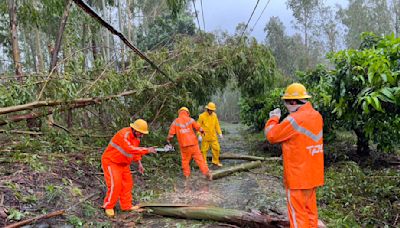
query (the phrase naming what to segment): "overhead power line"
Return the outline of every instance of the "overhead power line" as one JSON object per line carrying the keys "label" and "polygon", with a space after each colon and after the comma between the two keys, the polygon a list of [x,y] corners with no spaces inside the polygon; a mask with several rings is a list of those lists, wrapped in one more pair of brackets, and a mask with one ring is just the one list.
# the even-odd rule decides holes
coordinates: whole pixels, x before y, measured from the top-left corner
{"label": "overhead power line", "polygon": [[203,9],[203,2],[204,1],[200,0],[201,7],[202,17],[203,23],[203,27],[204,33],[206,31],[205,28],[205,21]]}
{"label": "overhead power line", "polygon": [[257,19],[252,28],[250,31],[250,34],[252,32],[260,19],[263,14],[265,10],[269,4],[271,0],[268,0],[262,11],[260,15]]}
{"label": "overhead power line", "polygon": [[257,0],[256,4],[246,24],[244,29],[243,30],[241,35],[239,41],[241,40],[245,32],[246,31],[250,21],[251,21],[252,16],[253,16],[256,9],[258,5],[260,0]]}
{"label": "overhead power line", "polygon": [[195,3],[195,0],[192,0],[193,5],[195,14],[197,21],[199,29],[200,31],[201,29],[201,28],[199,20],[197,11]]}

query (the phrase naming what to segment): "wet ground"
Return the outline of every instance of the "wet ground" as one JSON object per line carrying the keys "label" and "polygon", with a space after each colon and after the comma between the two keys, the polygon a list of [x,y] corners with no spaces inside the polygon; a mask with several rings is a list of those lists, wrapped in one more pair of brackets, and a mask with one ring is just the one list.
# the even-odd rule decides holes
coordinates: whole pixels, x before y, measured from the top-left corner
{"label": "wet ground", "polygon": [[[22,146],[18,147],[14,145],[23,145],[18,138],[1,143],[3,150],[0,155],[0,227],[23,220],[55,211],[66,209],[65,215],[41,220],[25,227],[158,227],[227,227],[227,225],[215,222],[167,218],[146,213],[139,214],[134,212],[128,213],[119,211],[119,207],[116,208],[116,217],[112,219],[107,218],[101,208],[105,190],[100,163],[100,158],[104,148],[87,146],[87,151],[84,147],[67,152],[43,151],[43,147],[34,151]],[[276,161],[264,162],[260,168],[244,172],[239,172],[217,180],[209,181],[202,176],[195,163],[192,163],[192,171],[191,180],[185,184],[181,169],[179,154],[175,152],[170,154],[162,154],[145,156],[143,163],[146,170],[145,175],[137,174],[135,165],[132,165],[135,187],[133,191],[133,197],[135,202],[181,203],[195,205],[206,205],[246,211],[257,210],[270,214],[286,214],[285,197],[279,172],[272,173],[270,169],[277,170],[282,167]],[[261,149],[251,150],[253,144],[260,143],[261,139],[254,139],[242,125],[222,123],[222,127],[224,131],[224,139],[220,140],[221,148],[221,155],[225,153],[263,155]],[[229,160],[222,160],[224,167],[235,165],[247,161]],[[32,146],[39,139],[31,138],[28,143]],[[215,170],[220,168],[211,165],[209,160],[210,169]]]}
{"label": "wet ground", "polygon": [[[283,188],[281,179],[273,175],[269,175],[266,170],[271,163],[266,162],[259,168],[244,172],[239,172],[227,177],[211,181],[206,180],[196,167],[193,171],[193,167],[191,179],[188,184],[184,183],[183,178],[179,178],[174,186],[174,191],[165,193],[160,196],[157,202],[172,203],[178,203],[200,205],[210,205],[230,209],[235,209],[247,211],[254,210],[260,210],[269,214],[286,214],[286,209],[285,194]],[[225,131],[224,138],[220,140],[221,148],[221,155],[225,152],[240,154],[250,154],[248,143],[242,135],[247,133],[242,125],[223,123],[222,127]],[[161,218],[156,216],[145,216],[143,220],[138,225],[142,227],[227,227],[223,224],[213,223],[200,221],[190,220]],[[222,160],[224,166],[230,166],[244,162],[235,160]],[[208,161],[209,166],[213,170],[219,169]],[[192,162],[192,167],[197,166]]]}

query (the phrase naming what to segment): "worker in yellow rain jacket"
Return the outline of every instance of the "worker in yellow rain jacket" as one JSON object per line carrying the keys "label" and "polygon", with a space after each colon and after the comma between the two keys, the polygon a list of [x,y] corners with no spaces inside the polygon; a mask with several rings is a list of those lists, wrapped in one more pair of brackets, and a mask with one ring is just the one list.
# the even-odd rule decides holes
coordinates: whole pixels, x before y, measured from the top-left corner
{"label": "worker in yellow rain jacket", "polygon": [[198,136],[199,142],[201,142],[201,150],[205,160],[206,161],[208,151],[211,146],[212,154],[212,164],[221,167],[222,165],[219,159],[220,153],[220,146],[218,140],[218,135],[222,139],[223,137],[217,115],[215,112],[216,110],[216,106],[213,102],[209,102],[206,107],[206,111],[199,115],[198,122],[203,130],[204,130],[204,134]]}

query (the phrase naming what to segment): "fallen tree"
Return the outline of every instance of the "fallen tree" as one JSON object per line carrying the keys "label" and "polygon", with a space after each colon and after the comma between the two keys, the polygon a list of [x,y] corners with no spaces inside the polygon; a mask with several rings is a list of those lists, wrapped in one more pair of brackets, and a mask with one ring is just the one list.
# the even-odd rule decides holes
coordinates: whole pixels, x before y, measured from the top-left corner
{"label": "fallen tree", "polygon": [[260,166],[261,166],[261,161],[252,161],[254,162],[243,163],[238,165],[227,167],[222,168],[215,171],[212,171],[212,178],[213,180],[221,178],[229,175],[233,173],[238,171],[242,171],[256,168]]}
{"label": "fallen tree", "polygon": [[248,212],[239,210],[231,209],[226,209],[212,206],[200,205],[169,204],[155,203],[146,203],[140,205],[140,208],[149,209],[148,212],[159,215],[179,218],[203,220],[209,220],[227,223],[237,225],[241,227],[289,227],[289,222],[286,217],[277,215],[271,215],[263,214],[258,211]]}
{"label": "fallen tree", "polygon": [[19,111],[28,110],[41,107],[50,107],[62,105],[75,105],[79,106],[82,105],[86,106],[89,105],[98,104],[102,102],[103,101],[105,101],[117,98],[134,94],[138,92],[139,91],[129,90],[118,94],[101,97],[84,98],[80,98],[72,100],[61,100],[39,101],[35,101],[30,103],[19,105],[12,106],[8,107],[0,108],[0,115],[3,114],[11,113]]}
{"label": "fallen tree", "polygon": [[[234,154],[229,153],[225,153],[221,155],[220,156],[219,158],[223,160],[239,160],[258,161],[279,161],[283,159],[279,157],[261,157],[248,155]],[[207,158],[212,158],[212,156],[208,154]]]}

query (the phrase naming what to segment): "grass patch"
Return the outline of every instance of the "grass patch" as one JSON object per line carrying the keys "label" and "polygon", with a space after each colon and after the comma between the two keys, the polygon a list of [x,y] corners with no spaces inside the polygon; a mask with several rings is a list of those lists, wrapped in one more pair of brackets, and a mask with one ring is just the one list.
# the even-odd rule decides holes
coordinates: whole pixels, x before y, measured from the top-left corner
{"label": "grass patch", "polygon": [[342,162],[332,166],[325,170],[325,185],[318,190],[318,196],[320,215],[328,224],[334,227],[353,227],[357,226],[370,227],[376,227],[395,226],[396,214],[398,217],[400,210],[400,175],[398,171],[393,169],[372,170],[368,168],[362,168],[353,162]]}

